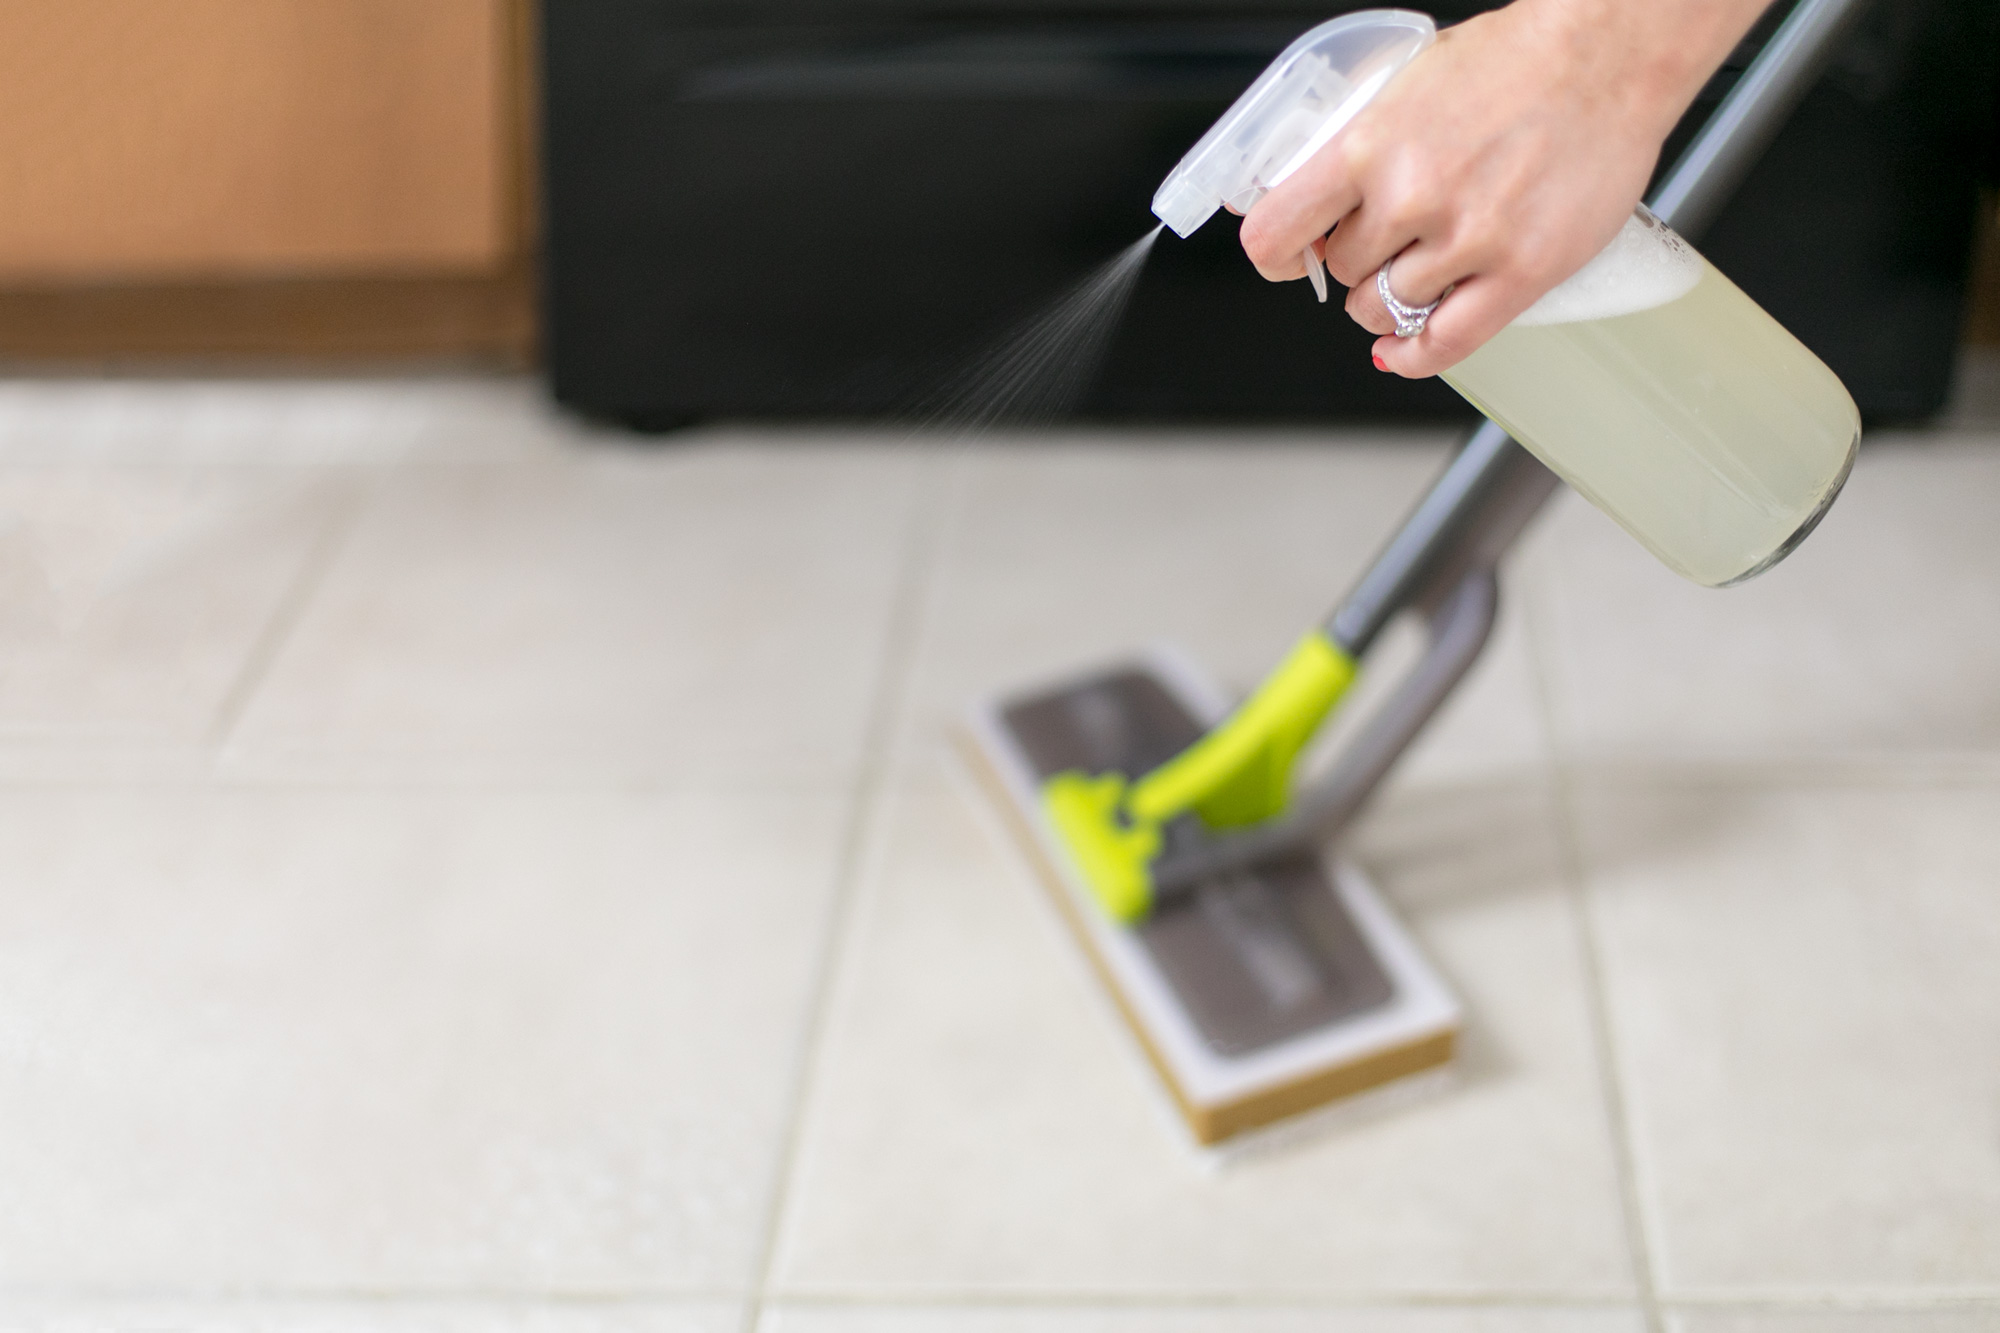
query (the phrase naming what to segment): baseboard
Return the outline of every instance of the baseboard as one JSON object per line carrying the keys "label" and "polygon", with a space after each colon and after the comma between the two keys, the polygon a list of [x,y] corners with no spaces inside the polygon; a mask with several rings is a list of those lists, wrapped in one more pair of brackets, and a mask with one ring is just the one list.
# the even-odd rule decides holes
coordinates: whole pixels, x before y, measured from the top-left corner
{"label": "baseboard", "polygon": [[443,362],[520,367],[534,363],[537,347],[536,282],[525,265],[501,273],[454,276],[359,276],[63,286],[0,290],[0,362],[61,370],[188,365],[235,367]]}

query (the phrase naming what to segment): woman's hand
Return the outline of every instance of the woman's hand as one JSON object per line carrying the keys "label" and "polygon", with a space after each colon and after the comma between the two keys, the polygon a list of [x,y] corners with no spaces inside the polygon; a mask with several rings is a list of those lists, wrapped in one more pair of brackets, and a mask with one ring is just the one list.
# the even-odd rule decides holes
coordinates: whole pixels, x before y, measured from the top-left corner
{"label": "woman's hand", "polygon": [[1423,305],[1454,288],[1420,335],[1409,339],[1381,336],[1373,348],[1377,367],[1413,378],[1432,375],[1457,363],[1608,244],[1641,197],[1665,135],[1768,0],[1520,0],[1447,29],[1344,130],[1251,210],[1240,229],[1243,248],[1264,277],[1278,282],[1304,276],[1303,252],[1312,245],[1348,292],[1346,310],[1377,335],[1392,335],[1395,324],[1376,293],[1376,272],[1393,256],[1392,291],[1406,305]]}

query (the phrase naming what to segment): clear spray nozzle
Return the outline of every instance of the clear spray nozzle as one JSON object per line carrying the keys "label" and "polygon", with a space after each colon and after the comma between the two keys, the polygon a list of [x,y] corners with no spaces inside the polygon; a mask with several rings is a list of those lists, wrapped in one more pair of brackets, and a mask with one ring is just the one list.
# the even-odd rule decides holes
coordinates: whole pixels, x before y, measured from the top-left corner
{"label": "clear spray nozzle", "polygon": [[1303,254],[1307,275],[1319,303],[1326,303],[1329,297],[1329,290],[1327,276],[1321,255],[1315,245],[1309,244]]}
{"label": "clear spray nozzle", "polygon": [[[1268,190],[1285,180],[1337,134],[1397,73],[1435,40],[1435,24],[1426,14],[1386,8],[1350,14],[1313,28],[1290,45],[1249,87],[1167,176],[1153,199],[1153,213],[1184,239],[1225,205],[1246,213]],[[1327,300],[1326,276],[1318,255],[1309,248],[1305,256],[1306,270],[1321,301]]]}

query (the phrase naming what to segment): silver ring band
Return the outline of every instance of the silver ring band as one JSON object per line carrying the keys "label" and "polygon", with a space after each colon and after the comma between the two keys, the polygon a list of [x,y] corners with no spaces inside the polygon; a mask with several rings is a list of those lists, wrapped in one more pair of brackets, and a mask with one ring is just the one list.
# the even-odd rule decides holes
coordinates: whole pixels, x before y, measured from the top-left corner
{"label": "silver ring band", "polygon": [[1450,286],[1436,299],[1424,306],[1411,306],[1398,299],[1390,288],[1390,269],[1393,262],[1393,257],[1384,263],[1378,273],[1376,287],[1384,306],[1394,319],[1396,336],[1405,339],[1417,336],[1423,332],[1429,318],[1450,293]]}

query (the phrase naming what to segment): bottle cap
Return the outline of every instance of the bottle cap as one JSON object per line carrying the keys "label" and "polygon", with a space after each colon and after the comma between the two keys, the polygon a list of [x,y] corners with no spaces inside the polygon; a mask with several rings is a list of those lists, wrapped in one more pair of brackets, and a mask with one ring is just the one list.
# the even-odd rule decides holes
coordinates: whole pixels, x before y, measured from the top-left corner
{"label": "bottle cap", "polygon": [[1282,182],[1348,123],[1398,71],[1435,41],[1435,25],[1429,16],[1409,10],[1379,9],[1352,13],[1313,28],[1290,45],[1251,85],[1169,174],[1154,197],[1152,212],[1181,237],[1188,237],[1225,203],[1245,212],[1270,188]]}

